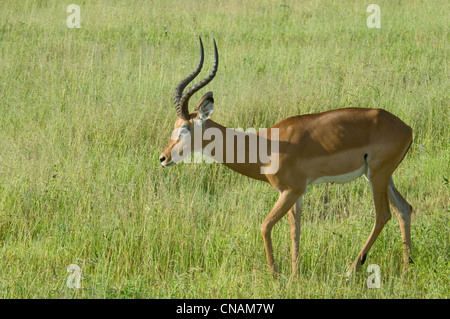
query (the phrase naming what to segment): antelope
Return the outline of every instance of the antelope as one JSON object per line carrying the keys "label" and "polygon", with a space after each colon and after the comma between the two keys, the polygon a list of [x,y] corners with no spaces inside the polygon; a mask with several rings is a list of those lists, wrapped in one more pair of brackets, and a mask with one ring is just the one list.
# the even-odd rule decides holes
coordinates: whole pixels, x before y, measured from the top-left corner
{"label": "antelope", "polygon": [[[390,203],[393,207],[399,220],[403,244],[403,269],[406,271],[411,249],[411,218],[412,208],[395,187],[392,177],[394,171],[403,159],[412,143],[412,129],[396,116],[382,109],[358,108],[343,108],[315,114],[300,115],[287,118],[268,128],[264,137],[259,132],[253,133],[235,132],[242,137],[264,138],[270,140],[277,128],[278,151],[269,150],[269,162],[263,162],[258,159],[252,162],[223,161],[224,165],[237,172],[251,178],[269,183],[279,193],[279,197],[272,209],[262,222],[261,231],[264,242],[266,258],[270,271],[277,277],[278,271],[274,258],[271,236],[271,230],[280,219],[288,213],[291,242],[292,260],[292,274],[296,272],[299,261],[300,222],[302,210],[302,198],[306,194],[308,185],[319,183],[346,183],[364,175],[371,185],[376,216],[373,227],[367,239],[347,273],[348,276],[359,269],[364,262],[369,251],[385,225],[391,218]],[[209,92],[204,95],[193,112],[189,112],[188,101],[194,94],[214,79],[218,68],[218,50],[214,39],[214,51],[215,59],[212,70],[208,76],[182,93],[186,87],[201,71],[204,59],[204,48],[200,37],[200,58],[196,69],[177,85],[174,94],[174,101],[177,117],[172,135],[167,146],[158,159],[164,168],[173,165],[181,160],[183,156],[175,158],[171,155],[180,152],[187,146],[195,152],[201,152],[213,141],[203,137],[200,143],[194,143],[194,133],[203,133],[212,128],[226,136],[229,129],[215,122],[210,118],[214,107],[213,93]],[[222,153],[235,148],[233,139],[224,137]],[[278,169],[274,172],[266,173],[262,169],[274,161],[278,161]],[[245,152],[247,160],[255,149],[245,144],[241,152]]]}

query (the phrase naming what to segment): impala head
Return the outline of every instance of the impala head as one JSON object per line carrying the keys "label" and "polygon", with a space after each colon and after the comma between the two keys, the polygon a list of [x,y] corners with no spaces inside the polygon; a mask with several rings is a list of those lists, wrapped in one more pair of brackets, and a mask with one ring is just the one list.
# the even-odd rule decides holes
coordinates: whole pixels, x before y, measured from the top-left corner
{"label": "impala head", "polygon": [[211,73],[204,79],[183,92],[186,87],[200,72],[202,68],[204,57],[204,51],[202,42],[200,37],[200,60],[195,70],[178,84],[175,90],[174,97],[174,101],[177,117],[170,139],[166,148],[161,154],[159,158],[162,167],[174,165],[192,152],[200,150],[202,146],[194,142],[194,132],[198,130],[202,131],[204,122],[209,119],[213,111],[213,107],[214,101],[212,92],[209,92],[204,95],[193,112],[189,113],[188,103],[191,96],[199,90],[207,85],[214,77],[217,71],[218,63],[218,53],[216,44],[214,40],[215,60]]}

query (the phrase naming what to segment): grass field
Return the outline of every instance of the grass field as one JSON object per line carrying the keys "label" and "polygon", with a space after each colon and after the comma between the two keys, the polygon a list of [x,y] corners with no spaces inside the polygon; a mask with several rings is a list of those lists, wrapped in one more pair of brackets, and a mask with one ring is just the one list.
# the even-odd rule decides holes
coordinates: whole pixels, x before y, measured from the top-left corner
{"label": "grass field", "polygon": [[[450,297],[449,244],[450,115],[449,98],[449,1],[376,1],[381,9],[381,28],[369,29],[366,24],[368,2],[354,1],[148,1],[73,1],[81,7],[81,29],[66,27],[68,1],[11,1],[0,2],[0,298],[446,298]],[[369,234],[375,219],[370,187],[363,177],[346,185],[313,185],[304,198],[301,240],[300,277],[290,279],[290,241],[287,218],[282,219],[273,230],[275,258],[283,275],[276,281],[268,271],[260,225],[279,195],[267,184],[238,175],[219,164],[181,164],[166,170],[160,167],[158,157],[168,141],[176,116],[172,102],[175,85],[194,68],[198,60],[198,35],[203,37],[206,55],[204,76],[213,64],[212,38],[217,40],[221,63],[215,80],[191,99],[191,108],[207,89],[214,91],[215,103],[214,120],[228,127],[268,127],[289,116],[346,107],[381,107],[395,114],[414,129],[414,144],[394,175],[397,187],[414,208],[412,234],[414,263],[403,275],[400,228],[395,217],[388,223],[372,249],[361,271],[347,283],[345,273]],[[367,266],[376,263],[381,269],[381,288],[367,288]],[[81,270],[81,288],[68,288],[68,265],[77,264]]]}

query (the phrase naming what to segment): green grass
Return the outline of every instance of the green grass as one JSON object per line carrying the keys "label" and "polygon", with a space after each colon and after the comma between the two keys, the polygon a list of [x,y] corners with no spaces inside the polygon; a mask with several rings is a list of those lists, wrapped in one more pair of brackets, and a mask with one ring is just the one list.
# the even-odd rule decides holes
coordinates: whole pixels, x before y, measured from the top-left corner
{"label": "green grass", "polygon": [[[448,1],[377,1],[381,8],[381,29],[368,29],[366,5],[356,1],[265,1],[153,1],[144,3],[128,1],[77,1],[81,8],[81,30],[66,27],[66,3],[59,1],[1,1],[0,8],[0,298],[449,298],[449,182],[450,178],[448,60],[449,52]],[[394,176],[398,188],[414,208],[412,231],[414,265],[403,275],[401,237],[395,216],[386,226],[368,256],[366,264],[349,283],[344,275],[370,232],[374,217],[370,188],[363,178],[346,185],[314,185],[305,197],[302,223],[300,277],[290,280],[290,242],[287,217],[273,228],[274,253],[283,276],[277,281],[268,272],[259,225],[276,201],[277,194],[269,185],[240,176],[218,164],[182,164],[165,170],[158,165],[158,156],[168,141],[176,115],[172,102],[174,86],[194,68],[198,58],[198,34],[203,37],[206,52],[205,75],[213,63],[212,38],[217,40],[221,62],[215,80],[192,99],[192,105],[209,89],[215,92],[215,121],[230,127],[269,127],[285,117],[345,107],[381,107],[397,115],[414,129],[414,144]],[[380,289],[367,289],[367,264],[380,265],[382,282]],[[69,264],[76,264],[82,269],[81,289],[71,289],[66,286]]]}

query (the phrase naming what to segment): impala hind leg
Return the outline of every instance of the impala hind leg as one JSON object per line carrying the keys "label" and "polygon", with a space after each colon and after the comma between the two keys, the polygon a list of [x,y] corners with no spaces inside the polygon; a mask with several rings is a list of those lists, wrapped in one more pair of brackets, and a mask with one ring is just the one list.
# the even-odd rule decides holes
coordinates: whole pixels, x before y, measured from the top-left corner
{"label": "impala hind leg", "polygon": [[381,232],[385,224],[391,219],[391,214],[389,206],[388,193],[388,188],[389,178],[384,178],[380,176],[376,178],[372,178],[368,176],[370,182],[371,182],[375,207],[376,216],[374,225],[370,234],[366,242],[347,273],[347,277],[354,271],[358,271],[361,265],[364,264],[367,254]]}
{"label": "impala hind leg", "polygon": [[299,250],[300,233],[301,227],[301,223],[300,225],[301,220],[302,206],[302,200],[303,194],[297,201],[294,205],[289,211],[289,223],[290,231],[292,246],[291,248],[292,252],[292,275],[296,275],[298,272]]}
{"label": "impala hind leg", "polygon": [[264,241],[266,256],[269,267],[272,273],[275,275],[278,273],[278,269],[275,263],[274,259],[272,243],[271,236],[271,231],[273,227],[288,211],[300,197],[300,193],[295,192],[291,190],[285,190],[287,191],[280,192],[280,196],[276,203],[271,211],[264,220],[261,227],[261,231]]}
{"label": "impala hind leg", "polygon": [[391,177],[388,188],[389,193],[389,200],[395,211],[398,218],[402,236],[403,246],[403,270],[406,271],[408,263],[412,263],[412,259],[410,259],[409,255],[411,252],[411,219],[412,207],[403,197],[398,191],[395,186]]}

